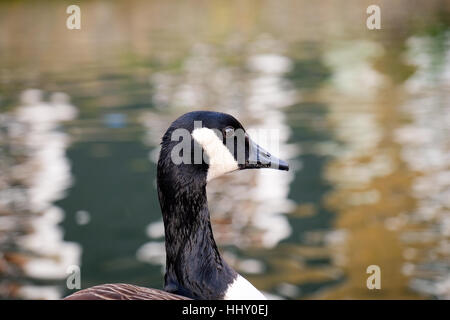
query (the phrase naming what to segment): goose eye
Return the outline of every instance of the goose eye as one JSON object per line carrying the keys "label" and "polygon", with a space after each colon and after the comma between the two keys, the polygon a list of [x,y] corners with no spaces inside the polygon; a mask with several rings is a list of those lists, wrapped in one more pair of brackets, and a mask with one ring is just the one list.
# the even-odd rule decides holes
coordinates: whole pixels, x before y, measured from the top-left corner
{"label": "goose eye", "polygon": [[224,129],[225,136],[227,137],[231,137],[234,133],[234,128],[230,127],[228,127]]}

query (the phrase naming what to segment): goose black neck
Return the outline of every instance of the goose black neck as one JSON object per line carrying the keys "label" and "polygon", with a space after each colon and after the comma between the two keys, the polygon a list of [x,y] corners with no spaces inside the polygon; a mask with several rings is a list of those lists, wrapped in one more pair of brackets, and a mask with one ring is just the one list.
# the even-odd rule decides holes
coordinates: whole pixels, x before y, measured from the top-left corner
{"label": "goose black neck", "polygon": [[176,165],[170,160],[169,153],[163,145],[158,164],[157,180],[158,192],[165,230],[166,258],[165,290],[171,292],[197,299],[222,299],[229,284],[236,278],[236,272],[227,265],[220,255],[213,236],[207,202],[206,187],[206,179],[207,171],[200,165],[190,165],[184,164]]}

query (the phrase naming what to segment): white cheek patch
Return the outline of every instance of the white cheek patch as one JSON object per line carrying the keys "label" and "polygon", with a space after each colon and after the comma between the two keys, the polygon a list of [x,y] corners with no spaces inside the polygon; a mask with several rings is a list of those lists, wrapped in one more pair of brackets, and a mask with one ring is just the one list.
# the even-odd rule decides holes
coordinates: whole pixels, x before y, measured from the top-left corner
{"label": "white cheek patch", "polygon": [[209,168],[207,178],[207,182],[226,173],[234,171],[239,168],[238,164],[229,150],[223,143],[221,139],[216,135],[214,131],[208,128],[197,128],[191,134],[195,141],[202,146],[203,150],[205,151],[209,158]]}
{"label": "white cheek patch", "polygon": [[266,300],[268,299],[247,280],[240,275],[238,275],[236,279],[229,286],[225,293],[224,300]]}

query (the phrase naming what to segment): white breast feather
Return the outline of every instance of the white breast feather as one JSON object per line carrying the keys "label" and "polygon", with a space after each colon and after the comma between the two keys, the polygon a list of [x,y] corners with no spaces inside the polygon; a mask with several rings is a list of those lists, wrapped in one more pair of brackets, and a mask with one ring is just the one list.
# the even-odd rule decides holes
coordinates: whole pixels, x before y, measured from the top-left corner
{"label": "white breast feather", "polygon": [[230,284],[224,296],[224,300],[267,300],[267,298],[246,279],[240,275],[238,275],[234,282]]}

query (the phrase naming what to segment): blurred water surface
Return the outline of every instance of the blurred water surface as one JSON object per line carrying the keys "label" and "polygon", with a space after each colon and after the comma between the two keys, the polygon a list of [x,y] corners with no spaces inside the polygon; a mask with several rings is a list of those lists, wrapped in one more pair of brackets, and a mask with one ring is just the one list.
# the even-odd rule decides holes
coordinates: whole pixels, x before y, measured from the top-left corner
{"label": "blurred water surface", "polygon": [[[231,113],[239,119],[261,145],[289,161],[292,169],[288,173],[268,170],[239,172],[222,177],[207,185],[215,236],[227,261],[272,298],[397,299],[450,298],[450,37],[449,2],[381,1],[383,30],[371,31],[365,27],[367,1],[280,1],[81,1],[82,30],[67,30],[64,2],[0,2],[0,298],[56,299],[71,292],[66,287],[67,267],[80,264],[82,288],[106,282],[125,282],[161,289],[164,258],[164,235],[155,186],[156,163],[160,138],[173,119],[191,110],[213,110]],[[366,268],[373,264],[381,266],[383,290],[368,290]],[[262,129],[274,130],[269,137]]]}

